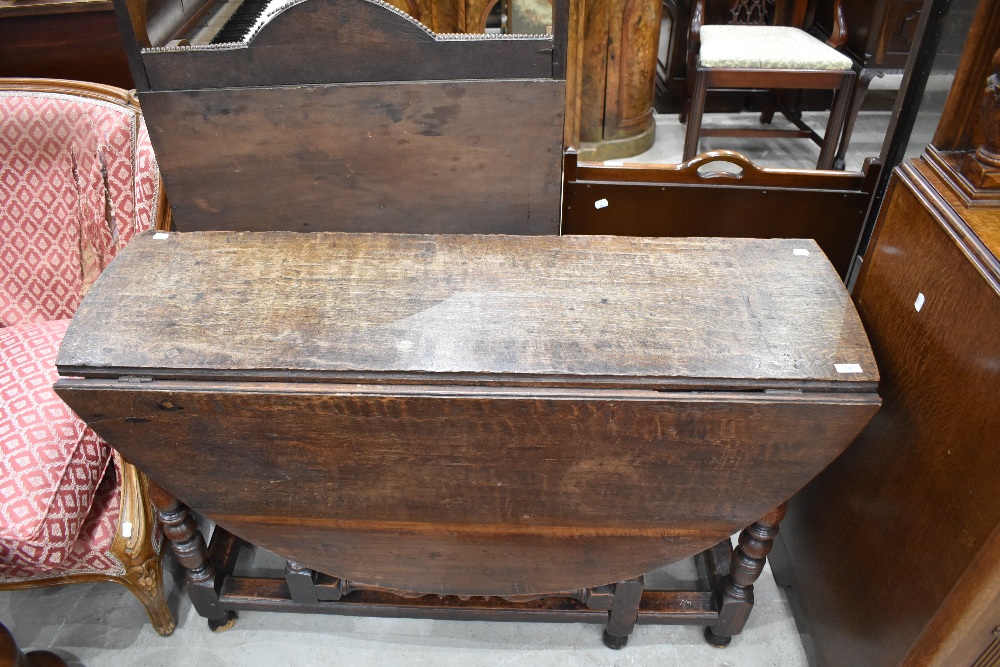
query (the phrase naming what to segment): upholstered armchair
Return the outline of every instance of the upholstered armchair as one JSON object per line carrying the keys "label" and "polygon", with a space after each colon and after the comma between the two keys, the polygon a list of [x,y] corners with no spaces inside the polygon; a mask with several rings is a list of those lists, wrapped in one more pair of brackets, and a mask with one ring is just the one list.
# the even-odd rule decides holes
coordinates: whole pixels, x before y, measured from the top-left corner
{"label": "upholstered armchair", "polygon": [[0,79],[0,589],[27,588],[107,579],[124,585],[142,602],[155,629],[165,636],[176,626],[164,600],[161,565],[162,534],[147,496],[145,478],[81,421],[53,392],[56,352],[78,304],[98,275],[130,239],[144,230],[168,224],[157,166],[142,117],[131,93],[111,87],[62,81]]}
{"label": "upholstered armchair", "polygon": [[[680,118],[687,123],[683,160],[688,161],[697,155],[699,140],[702,136],[783,137],[810,138],[821,147],[817,169],[832,168],[850,104],[855,75],[852,60],[837,50],[848,38],[840,0],[834,0],[834,32],[825,43],[803,30],[808,4],[807,0],[735,0],[732,4],[731,19],[728,25],[703,25],[707,0],[697,0],[688,33],[688,97]],[[781,108],[782,113],[794,125],[794,129],[730,127],[704,128],[702,122],[707,93],[713,89],[738,90],[831,90],[835,92],[824,135],[820,135],[804,123],[797,111]],[[761,115],[761,124],[769,125],[773,116],[773,109]],[[787,24],[775,24],[773,13],[781,13]]]}

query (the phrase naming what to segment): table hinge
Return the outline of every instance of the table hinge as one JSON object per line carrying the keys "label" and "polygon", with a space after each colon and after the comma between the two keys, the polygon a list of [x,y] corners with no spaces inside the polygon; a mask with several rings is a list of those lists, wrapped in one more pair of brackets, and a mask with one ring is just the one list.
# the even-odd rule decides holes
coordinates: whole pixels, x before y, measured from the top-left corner
{"label": "table hinge", "polygon": [[152,377],[144,376],[127,375],[125,376],[121,376],[118,378],[118,382],[125,383],[148,383],[153,381]]}

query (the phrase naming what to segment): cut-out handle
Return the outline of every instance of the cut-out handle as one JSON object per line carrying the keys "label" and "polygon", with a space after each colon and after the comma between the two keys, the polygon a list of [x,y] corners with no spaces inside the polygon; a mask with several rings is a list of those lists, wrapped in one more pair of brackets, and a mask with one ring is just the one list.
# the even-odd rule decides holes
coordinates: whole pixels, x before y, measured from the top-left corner
{"label": "cut-out handle", "polygon": [[731,162],[720,160],[713,160],[697,167],[697,172],[700,177],[705,178],[729,178],[738,179],[742,178],[744,172],[744,168]]}
{"label": "cut-out handle", "polygon": [[680,166],[685,171],[697,173],[698,177],[703,179],[718,178],[740,179],[747,175],[760,172],[760,168],[742,154],[733,151],[720,150],[703,153],[697,156]]}

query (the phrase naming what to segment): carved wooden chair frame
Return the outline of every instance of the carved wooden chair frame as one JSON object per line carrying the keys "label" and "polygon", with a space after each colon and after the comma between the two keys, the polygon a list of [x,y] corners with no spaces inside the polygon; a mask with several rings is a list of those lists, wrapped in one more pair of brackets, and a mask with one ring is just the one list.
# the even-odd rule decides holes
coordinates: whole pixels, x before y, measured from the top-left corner
{"label": "carved wooden chair frame", "polygon": [[[688,39],[688,96],[680,117],[687,122],[683,161],[690,161],[697,154],[699,138],[707,136],[794,137],[811,139],[821,147],[816,169],[832,169],[850,105],[855,76],[853,69],[838,70],[706,67],[700,64],[701,31],[706,15],[706,0],[697,0],[690,25]],[[834,98],[824,136],[820,136],[803,122],[797,113],[782,109],[782,113],[795,125],[795,129],[753,128],[703,128],[702,121],[707,93],[711,89],[766,90],[834,90]],[[732,9],[733,23],[746,24],[761,24],[768,18],[763,0],[738,0]],[[825,44],[837,49],[847,42],[847,29],[840,0],[834,0],[834,31]],[[805,21],[807,5],[806,0],[794,0],[788,25],[801,28]],[[761,114],[761,124],[769,124],[774,110],[769,108]]]}

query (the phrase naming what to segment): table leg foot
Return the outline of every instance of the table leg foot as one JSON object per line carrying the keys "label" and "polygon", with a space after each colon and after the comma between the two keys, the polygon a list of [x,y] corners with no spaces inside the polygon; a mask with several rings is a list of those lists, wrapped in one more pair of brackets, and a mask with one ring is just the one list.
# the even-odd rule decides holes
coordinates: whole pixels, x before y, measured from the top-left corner
{"label": "table leg foot", "polygon": [[614,595],[608,621],[603,634],[603,642],[609,648],[616,650],[624,648],[628,641],[628,637],[633,630],[637,620],[644,584],[642,576],[615,584]]}
{"label": "table leg foot", "polygon": [[232,629],[235,625],[239,615],[234,610],[226,610],[224,613],[225,617],[218,619],[208,619],[208,626],[211,631],[218,634]]}
{"label": "table leg foot", "polygon": [[716,648],[726,648],[731,642],[732,636],[723,636],[717,635],[713,632],[711,627],[706,627],[704,630],[704,637],[708,644]]}
{"label": "table leg foot", "polygon": [[617,636],[609,634],[605,628],[602,635],[602,639],[605,646],[614,650],[619,650],[624,648],[627,644],[629,639],[628,635],[622,636]]}
{"label": "table leg foot", "polygon": [[221,608],[218,594],[215,565],[209,557],[205,541],[186,505],[150,480],[148,484],[150,497],[157,510],[157,517],[163,526],[164,533],[178,562],[185,568],[185,587],[190,600],[198,613],[220,627],[231,626],[234,621],[230,612]]}

